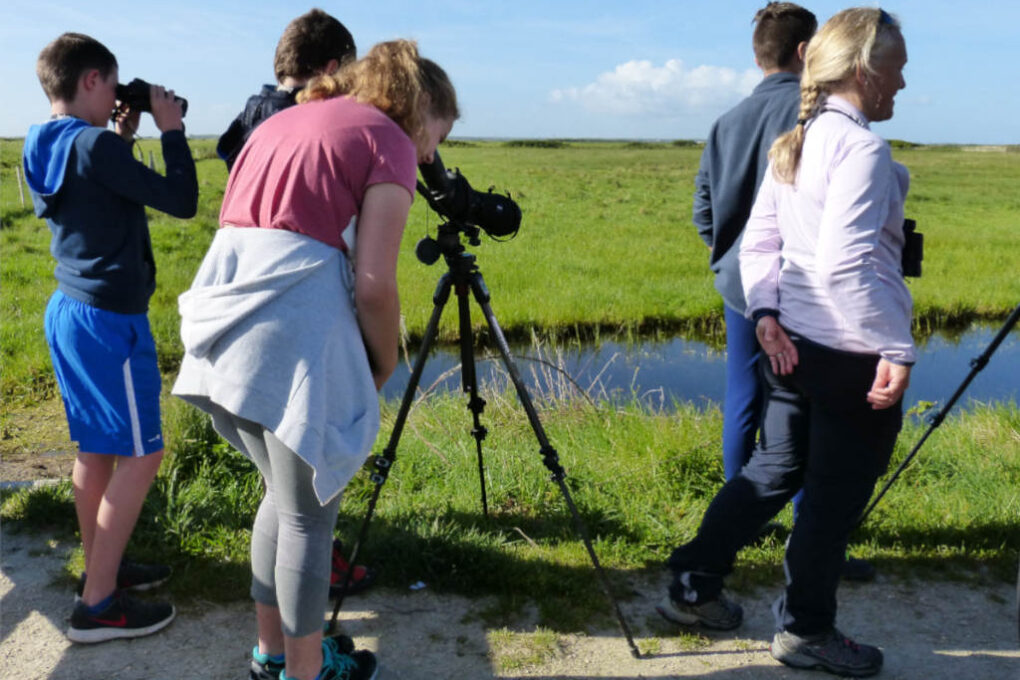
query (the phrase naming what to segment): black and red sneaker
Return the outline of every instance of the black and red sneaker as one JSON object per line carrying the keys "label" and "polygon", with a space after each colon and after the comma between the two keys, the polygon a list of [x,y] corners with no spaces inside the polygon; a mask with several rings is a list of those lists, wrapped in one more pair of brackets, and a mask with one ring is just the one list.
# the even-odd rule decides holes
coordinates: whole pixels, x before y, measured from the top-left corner
{"label": "black and red sneaker", "polygon": [[[343,553],[342,544],[339,539],[333,540],[329,597],[333,599],[339,596],[351,567]],[[362,565],[354,565],[352,575],[346,594],[355,594],[368,588],[376,578],[377,572]]]}
{"label": "black and red sneaker", "polygon": [[175,617],[175,608],[168,603],[143,601],[133,598],[120,590],[114,592],[113,601],[105,610],[96,614],[89,614],[88,608],[83,601],[78,601],[73,610],[66,636],[72,641],[80,643],[94,643],[121,638],[140,637],[154,633],[168,626]]}

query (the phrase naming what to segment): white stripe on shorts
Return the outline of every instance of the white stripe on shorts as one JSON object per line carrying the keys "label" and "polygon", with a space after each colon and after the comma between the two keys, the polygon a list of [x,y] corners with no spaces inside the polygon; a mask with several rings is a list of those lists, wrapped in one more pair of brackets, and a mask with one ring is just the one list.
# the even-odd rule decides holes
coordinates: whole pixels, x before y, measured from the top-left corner
{"label": "white stripe on shorts", "polygon": [[130,366],[130,359],[126,359],[123,365],[123,370],[128,409],[131,426],[133,445],[133,455],[138,457],[145,455],[141,434],[140,421],[137,408],[136,398]]}

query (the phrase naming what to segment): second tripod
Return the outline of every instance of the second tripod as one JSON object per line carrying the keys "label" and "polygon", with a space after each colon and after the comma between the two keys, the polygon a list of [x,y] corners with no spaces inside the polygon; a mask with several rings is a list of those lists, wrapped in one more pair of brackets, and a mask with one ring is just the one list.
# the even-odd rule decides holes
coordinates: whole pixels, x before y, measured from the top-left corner
{"label": "second tripod", "polygon": [[[359,548],[363,542],[382,487],[395,460],[396,448],[400,438],[431,348],[437,337],[440,319],[452,291],[457,298],[463,391],[469,396],[468,406],[473,418],[472,434],[475,439],[484,514],[488,512],[482,446],[488,430],[481,424],[481,416],[486,402],[479,396],[474,351],[474,337],[470,314],[470,296],[479,305],[538,442],[543,463],[551,474],[551,480],[557,484],[571,513],[576,530],[583,542],[594,567],[602,589],[613,610],[633,656],[639,658],[640,654],[588,536],[587,530],[565,482],[566,474],[559,461],[558,454],[549,441],[527,390],[511,355],[509,346],[490,305],[490,296],[473,254],[467,252],[461,243],[461,233],[467,234],[472,244],[477,244],[477,229],[462,223],[451,222],[440,226],[437,240],[427,239],[425,249],[419,244],[418,257],[431,265],[442,254],[449,270],[441,276],[433,296],[433,309],[387,444],[381,455],[375,458],[372,479],[375,486],[363,524],[349,560],[354,565]],[[347,587],[346,583],[335,603],[331,624],[334,627]]]}

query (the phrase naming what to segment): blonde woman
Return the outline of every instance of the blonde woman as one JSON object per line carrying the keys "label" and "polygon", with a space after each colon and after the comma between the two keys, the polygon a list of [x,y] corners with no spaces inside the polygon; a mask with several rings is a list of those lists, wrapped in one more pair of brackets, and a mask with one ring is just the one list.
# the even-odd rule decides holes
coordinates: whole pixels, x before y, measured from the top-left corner
{"label": "blonde woman", "polygon": [[331,539],[342,490],[366,458],[379,427],[377,392],[396,366],[399,310],[395,272],[399,245],[414,193],[417,164],[429,161],[459,115],[455,92],[444,70],[420,56],[413,42],[397,41],[375,45],[364,58],[331,75],[313,79],[299,97],[300,104],[276,114],[257,128],[239,155],[225,191],[219,229],[189,291],[179,297],[185,357],[173,393],[209,413],[219,434],[256,463],[267,487],[253,526],[251,554],[258,637],[251,665],[251,677],[287,680],[359,680],[375,677],[376,661],[369,651],[354,651],[351,639],[339,636],[323,640],[322,628],[329,587]]}
{"label": "blonde woman", "polygon": [[910,330],[912,302],[902,277],[903,207],[908,185],[907,169],[892,161],[889,147],[869,126],[892,117],[895,94],[905,86],[902,71],[908,57],[897,20],[881,9],[859,8],[842,11],[829,20],[809,43],[801,83],[801,103],[797,127],[774,142],[769,167],[745,230],[739,258],[748,311],[764,354],[760,364],[768,389],[760,440],[747,466],[715,497],[694,540],[676,550],[669,561],[676,577],[661,608],[692,621],[732,628],[740,623],[742,611],[721,594],[723,577],[731,571],[735,555],[798,490],[803,489],[801,509],[790,536],[785,557],[786,588],[773,607],[778,631],[771,646],[773,657],[788,665],[862,677],[879,672],[884,658],[879,648],[854,642],[836,629],[836,593],[849,534],[888,462],[901,424],[901,401],[915,356]]}

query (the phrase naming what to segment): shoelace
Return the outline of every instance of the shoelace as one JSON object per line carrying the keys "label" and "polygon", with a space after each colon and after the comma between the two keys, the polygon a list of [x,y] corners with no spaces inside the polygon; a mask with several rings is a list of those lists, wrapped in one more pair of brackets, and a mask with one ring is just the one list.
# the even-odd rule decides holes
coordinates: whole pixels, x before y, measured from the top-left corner
{"label": "shoelace", "polygon": [[349,655],[339,652],[335,646],[336,642],[331,639],[323,640],[323,651],[324,659],[323,668],[334,672],[336,680],[348,680],[358,669],[358,665],[355,659]]}
{"label": "shoelace", "polygon": [[834,633],[844,646],[848,647],[855,653],[860,651],[860,645],[844,634],[837,630]]}

